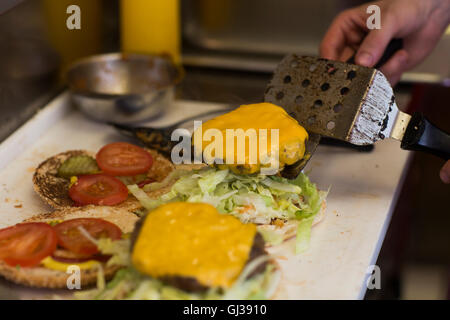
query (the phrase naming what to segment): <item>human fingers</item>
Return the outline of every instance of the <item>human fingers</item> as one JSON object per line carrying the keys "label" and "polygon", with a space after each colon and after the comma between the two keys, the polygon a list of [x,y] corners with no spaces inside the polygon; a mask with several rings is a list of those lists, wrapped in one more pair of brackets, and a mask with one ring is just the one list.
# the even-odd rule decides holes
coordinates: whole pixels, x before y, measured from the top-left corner
{"label": "human fingers", "polygon": [[393,86],[399,81],[403,72],[407,69],[408,63],[409,55],[407,51],[403,49],[401,49],[394,54],[379,70],[384,74],[391,84]]}
{"label": "human fingers", "polygon": [[359,9],[351,9],[342,12],[333,20],[320,45],[320,53],[321,57],[332,60],[342,60],[347,55],[349,50],[353,50],[352,48],[357,46],[362,40],[365,32],[361,26],[361,14]]}
{"label": "human fingers", "polygon": [[395,20],[386,12],[382,17],[381,25],[381,29],[370,30],[362,42],[356,54],[355,60],[357,64],[368,67],[373,67],[379,61],[383,54],[388,44],[394,37],[398,27]]}
{"label": "human fingers", "polygon": [[450,184],[450,160],[445,163],[440,172],[440,177],[443,182],[447,184]]}

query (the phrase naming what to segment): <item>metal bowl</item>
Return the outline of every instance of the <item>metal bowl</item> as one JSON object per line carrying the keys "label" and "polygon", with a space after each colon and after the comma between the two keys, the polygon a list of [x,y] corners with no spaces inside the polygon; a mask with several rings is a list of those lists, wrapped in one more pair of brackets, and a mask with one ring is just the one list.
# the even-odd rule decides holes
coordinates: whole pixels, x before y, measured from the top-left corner
{"label": "metal bowl", "polygon": [[82,112],[93,119],[104,122],[112,122],[126,124],[144,121],[157,116],[169,106],[174,98],[174,86],[179,83],[183,77],[184,73],[181,67],[178,67],[165,57],[148,55],[112,53],[108,54],[92,56],[78,61],[71,65],[67,73],[67,81],[72,94],[72,99]]}

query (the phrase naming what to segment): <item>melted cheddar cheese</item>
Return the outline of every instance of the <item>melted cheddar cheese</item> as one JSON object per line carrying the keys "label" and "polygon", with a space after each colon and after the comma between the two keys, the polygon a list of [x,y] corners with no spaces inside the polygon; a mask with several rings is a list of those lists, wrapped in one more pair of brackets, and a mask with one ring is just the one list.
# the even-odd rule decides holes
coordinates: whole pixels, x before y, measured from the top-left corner
{"label": "melted cheddar cheese", "polygon": [[143,273],[155,278],[170,276],[177,276],[192,277],[205,286],[229,288],[242,271],[248,259],[256,232],[256,226],[252,224],[243,224],[236,217],[220,214],[212,205],[201,203],[179,203],[164,204],[148,214],[139,233],[132,252],[132,262],[136,269]]}
{"label": "melted cheddar cheese", "polygon": [[[223,139],[223,156],[224,164],[219,165],[219,168],[229,167],[234,172],[242,174],[249,174],[259,172],[261,168],[261,162],[260,155],[271,155],[271,129],[279,129],[279,142],[277,148],[278,154],[279,168],[292,164],[303,158],[305,153],[305,142],[308,138],[307,132],[297,121],[287,114],[283,108],[270,103],[259,103],[257,104],[243,105],[235,110],[217,117],[204,123],[201,128],[202,136],[198,138],[200,127],[194,132],[194,144],[197,149],[204,151],[212,142],[205,141],[203,138],[204,133],[209,129],[217,129],[222,133]],[[235,137],[234,150],[234,163],[227,162],[226,137],[227,129],[241,129],[245,132],[249,129],[255,129],[257,132],[257,161],[250,161],[248,137],[245,137],[245,163],[238,164],[237,149],[237,140]],[[260,141],[260,129],[267,129],[267,150],[259,151]]]}

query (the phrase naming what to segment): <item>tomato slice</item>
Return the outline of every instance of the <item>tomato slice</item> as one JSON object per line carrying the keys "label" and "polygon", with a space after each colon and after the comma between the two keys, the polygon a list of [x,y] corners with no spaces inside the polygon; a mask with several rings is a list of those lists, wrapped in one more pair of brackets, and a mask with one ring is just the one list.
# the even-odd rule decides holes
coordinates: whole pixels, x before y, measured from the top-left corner
{"label": "tomato slice", "polygon": [[153,163],[153,159],[149,152],[135,145],[123,142],[115,142],[102,147],[96,156],[97,163],[101,170],[106,174],[116,176],[132,176],[148,172]]}
{"label": "tomato slice", "polygon": [[0,230],[0,260],[2,260],[11,266],[32,267],[40,263],[40,261],[54,252],[57,246],[57,236],[55,230],[49,225],[45,223],[34,222],[32,223],[24,223],[20,224]]}
{"label": "tomato slice", "polygon": [[81,205],[95,204],[96,205],[114,205],[122,202],[128,198],[128,189],[120,180],[114,177],[102,174],[94,174],[92,175],[87,175],[79,176],[77,181],[69,190],[69,196],[76,204]]}
{"label": "tomato slice", "polygon": [[102,219],[94,218],[78,218],[74,219],[68,220],[54,226],[58,240],[58,245],[74,253],[85,255],[93,255],[99,252],[97,246],[81,232],[79,227],[85,229],[94,239],[109,238],[113,240],[117,240],[121,238],[123,232],[116,225]]}

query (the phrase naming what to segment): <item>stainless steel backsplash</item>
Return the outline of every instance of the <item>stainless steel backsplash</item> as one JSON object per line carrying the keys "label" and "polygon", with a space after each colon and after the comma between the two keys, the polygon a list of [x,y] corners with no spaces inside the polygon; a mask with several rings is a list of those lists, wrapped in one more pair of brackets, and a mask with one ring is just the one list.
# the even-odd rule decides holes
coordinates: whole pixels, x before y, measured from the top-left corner
{"label": "stainless steel backsplash", "polygon": [[[183,32],[185,43],[183,54],[185,63],[194,66],[203,66],[268,72],[273,71],[282,56],[288,53],[298,53],[304,55],[317,55],[320,42],[323,36],[334,17],[342,10],[369,2],[361,0],[212,0],[183,0]],[[423,63],[404,75],[403,81],[414,82],[442,83],[450,85],[450,28],[433,52]]]}
{"label": "stainless steel backsplash", "polygon": [[295,52],[306,54],[317,54],[318,46],[322,37],[333,18],[343,9],[367,2],[363,0],[316,0],[310,1],[276,0],[186,0],[183,3],[183,13],[184,21],[183,32],[186,39],[190,42],[203,48],[218,50],[224,50],[270,54],[283,54]]}

